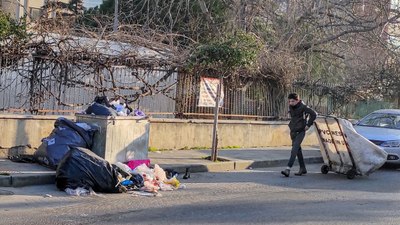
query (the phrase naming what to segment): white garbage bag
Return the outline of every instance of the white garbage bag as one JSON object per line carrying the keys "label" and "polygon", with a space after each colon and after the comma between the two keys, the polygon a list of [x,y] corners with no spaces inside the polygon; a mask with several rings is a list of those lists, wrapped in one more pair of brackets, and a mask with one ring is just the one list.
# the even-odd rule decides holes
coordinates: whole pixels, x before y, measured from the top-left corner
{"label": "white garbage bag", "polygon": [[349,147],[355,162],[357,168],[358,168],[362,175],[368,175],[374,171],[378,169],[386,162],[388,154],[384,150],[356,132],[351,123],[347,120],[342,119],[338,119],[341,126]]}

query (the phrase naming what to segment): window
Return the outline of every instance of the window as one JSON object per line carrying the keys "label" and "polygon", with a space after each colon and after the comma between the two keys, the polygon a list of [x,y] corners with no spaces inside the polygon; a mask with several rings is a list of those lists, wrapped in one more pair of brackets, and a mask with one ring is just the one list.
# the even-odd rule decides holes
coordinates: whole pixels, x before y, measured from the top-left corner
{"label": "window", "polygon": [[357,124],[361,126],[380,127],[385,128],[400,129],[400,115],[392,114],[375,113],[368,116],[359,122],[361,123]]}

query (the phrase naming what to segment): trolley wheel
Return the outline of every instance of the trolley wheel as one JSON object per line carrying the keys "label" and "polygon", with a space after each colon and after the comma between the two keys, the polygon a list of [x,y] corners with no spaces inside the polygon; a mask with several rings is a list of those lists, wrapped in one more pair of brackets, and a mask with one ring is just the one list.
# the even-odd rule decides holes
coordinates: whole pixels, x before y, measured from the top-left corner
{"label": "trolley wheel", "polygon": [[357,171],[356,173],[356,170],[352,169],[348,171],[346,175],[348,179],[354,179],[356,175]]}
{"label": "trolley wheel", "polygon": [[328,165],[322,165],[321,169],[321,173],[323,174],[327,174],[328,173],[330,169]]}

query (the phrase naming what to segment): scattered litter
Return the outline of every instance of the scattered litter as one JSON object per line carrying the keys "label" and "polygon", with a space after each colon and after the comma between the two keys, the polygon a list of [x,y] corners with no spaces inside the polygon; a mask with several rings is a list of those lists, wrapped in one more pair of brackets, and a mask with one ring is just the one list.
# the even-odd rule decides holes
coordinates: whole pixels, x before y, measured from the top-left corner
{"label": "scattered litter", "polygon": [[150,160],[148,159],[144,159],[146,160],[132,160],[128,161],[127,165],[131,168],[130,169],[134,170],[137,167],[143,164],[145,164],[147,167],[150,166]]}
{"label": "scattered litter", "polygon": [[90,191],[84,188],[79,187],[75,189],[67,188],[66,187],[65,191],[68,195],[75,196],[86,196],[90,195]]}
{"label": "scattered litter", "polygon": [[143,113],[145,112],[143,112],[138,109],[137,109],[135,110],[134,110],[133,114],[134,112],[134,116],[145,117],[147,116]]}
{"label": "scattered litter", "polygon": [[163,182],[167,180],[166,174],[164,170],[157,164],[154,167],[154,173],[155,177],[159,182]]}
{"label": "scattered litter", "polygon": [[191,168],[187,167],[185,172],[185,176],[184,174],[183,179],[189,179],[190,177],[190,169]]}
{"label": "scattered litter", "polygon": [[75,196],[102,196],[98,194],[90,188],[89,189],[89,190],[85,188],[79,187],[75,189],[68,188],[64,190],[68,195]]}
{"label": "scattered litter", "polygon": [[162,197],[162,194],[156,192],[154,193],[147,192],[141,191],[132,191],[131,194],[132,192],[132,196],[136,197],[139,196],[154,197]]}
{"label": "scattered litter", "polygon": [[47,198],[52,198],[53,196],[49,194],[45,194],[44,197]]}
{"label": "scattered litter", "polygon": [[178,189],[180,185],[180,184],[179,180],[175,177],[172,178],[164,181],[164,183],[172,186],[173,188]]}
{"label": "scattered litter", "polygon": [[165,169],[165,172],[168,179],[170,179],[174,177],[176,177],[180,174],[179,173],[171,169]]}
{"label": "scattered litter", "polygon": [[173,191],[174,189],[172,185],[164,183],[165,182],[160,182],[159,184],[161,192],[162,191]]}
{"label": "scattered litter", "polygon": [[120,162],[116,162],[118,163],[115,163],[115,167],[116,166],[121,170],[127,174],[130,174],[131,172],[131,168],[127,165]]}

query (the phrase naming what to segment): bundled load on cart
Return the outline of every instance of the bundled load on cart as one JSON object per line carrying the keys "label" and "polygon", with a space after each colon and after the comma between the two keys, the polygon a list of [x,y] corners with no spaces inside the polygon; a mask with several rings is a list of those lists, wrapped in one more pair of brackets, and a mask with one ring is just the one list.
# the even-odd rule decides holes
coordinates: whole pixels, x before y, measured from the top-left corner
{"label": "bundled load on cart", "polygon": [[326,174],[330,171],[342,174],[346,174],[348,179],[352,179],[357,175],[368,175],[381,167],[387,161],[387,153],[382,149],[356,132],[350,122],[346,120],[333,117],[319,117],[314,121],[321,149],[321,153],[325,164],[321,168],[321,173]]}

